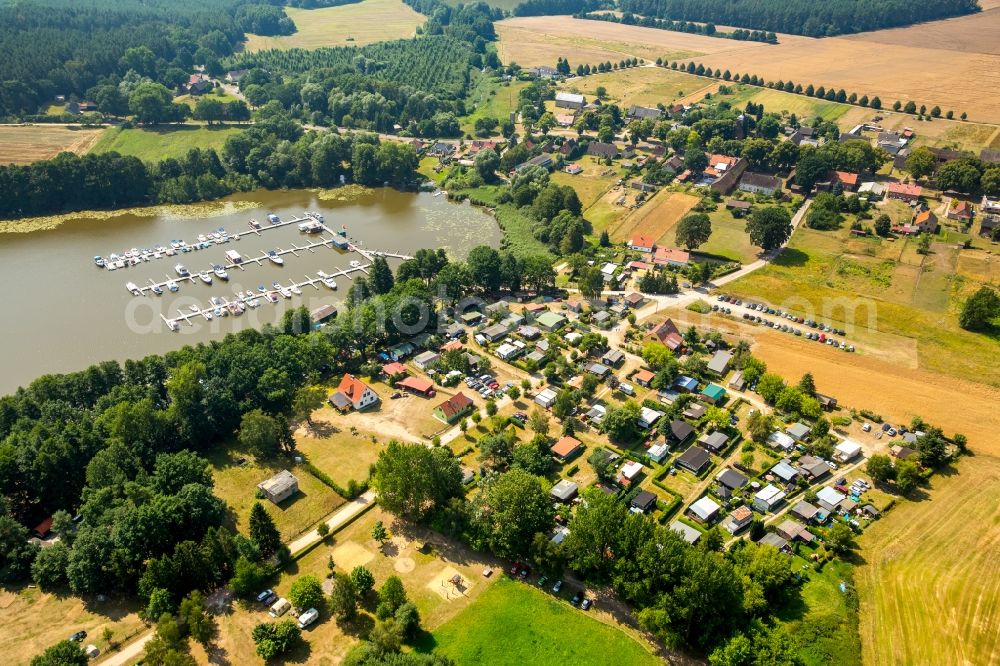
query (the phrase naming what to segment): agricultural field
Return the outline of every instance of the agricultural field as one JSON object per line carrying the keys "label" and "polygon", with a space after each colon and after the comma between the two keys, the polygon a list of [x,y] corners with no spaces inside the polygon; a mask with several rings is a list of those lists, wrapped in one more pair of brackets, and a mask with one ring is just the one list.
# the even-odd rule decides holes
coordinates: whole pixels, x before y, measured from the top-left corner
{"label": "agricultural field", "polygon": [[117,152],[123,155],[131,155],[148,162],[155,162],[170,158],[181,159],[193,148],[214,148],[220,151],[228,137],[241,131],[238,127],[229,126],[180,125],[157,128],[134,128],[130,129],[114,128],[108,130],[92,148],[91,152],[98,153]]}
{"label": "agricultural field", "polygon": [[604,87],[609,101],[617,104],[626,109],[631,105],[656,106],[659,102],[668,105],[688,96],[700,93],[717,84],[707,79],[667,69],[652,67],[638,67],[614,72],[604,73],[566,80],[558,85],[561,90],[583,93],[589,98],[595,97],[597,88]]}
{"label": "agricultural field", "polygon": [[1000,460],[992,453],[962,459],[955,469],[933,477],[922,501],[900,503],[859,538],[865,563],[855,570],[860,601],[860,628],[865,664],[988,664],[1000,662],[1000,580],[996,575],[1000,545],[1000,506],[996,501],[1000,488]]}
{"label": "agricultural field", "polygon": [[309,529],[344,503],[344,499],[302,467],[295,466],[283,461],[268,461],[256,462],[249,456],[235,449],[226,450],[221,447],[208,455],[215,484],[215,494],[227,502],[233,512],[235,523],[231,527],[245,532],[251,507],[256,500],[256,485],[284,469],[289,469],[299,481],[299,493],[278,505],[265,501],[261,502],[274,520],[283,540],[287,541]]}
{"label": "agricultural field", "polygon": [[100,128],[95,129],[58,125],[43,125],[7,126],[0,126],[0,164],[26,164],[54,157],[61,152],[70,152],[83,155],[101,138],[106,129]]}
{"label": "agricultural field", "polygon": [[623,241],[637,234],[644,234],[657,239],[658,244],[674,245],[673,231],[678,221],[700,201],[699,197],[684,193],[664,189],[657,193],[649,202],[628,214],[608,230],[612,241]]}
{"label": "agricultural field", "polygon": [[25,588],[10,587],[0,591],[0,620],[5,628],[0,634],[0,646],[7,664],[28,664],[34,656],[78,630],[87,631],[86,643],[95,645],[105,654],[110,644],[101,637],[106,627],[112,630],[112,643],[122,643],[147,629],[138,614],[140,607],[137,602],[125,602],[114,599],[99,601],[95,598],[82,599],[74,596],[44,592],[33,585]]}
{"label": "agricultural field", "polygon": [[[574,19],[566,16],[512,18],[497,24],[502,60],[527,65],[554,64],[558,56],[568,57],[571,62],[617,61],[628,55],[651,60],[662,57],[672,60],[695,60],[709,67],[753,74],[772,80],[792,80],[797,83],[830,86],[882,98],[884,107],[896,100],[909,101],[968,113],[971,121],[1000,123],[1000,99],[995,95],[970,95],[970,91],[1000,88],[1000,58],[993,35],[1000,30],[1000,12],[994,9],[962,18],[932,22],[907,28],[820,39],[779,34],[779,45],[734,41],[640,27]],[[574,35],[580,35],[579,50],[572,48]],[[969,34],[982,35],[983,39],[970,39]],[[951,44],[966,44],[957,49]]]}
{"label": "agricultural field", "polygon": [[[828,121],[837,121],[843,116],[856,108],[850,105],[838,103],[771,89],[740,84],[731,87],[733,91],[731,95],[718,95],[717,99],[727,101],[735,108],[742,108],[749,102],[764,106],[765,111],[778,112],[784,115],[795,114],[800,121],[807,121],[819,116]],[[871,115],[873,111],[863,109],[867,115]]]}
{"label": "agricultural field", "polygon": [[355,45],[360,46],[377,42],[414,37],[417,27],[427,19],[399,0],[363,0],[357,3],[317,9],[285,8],[286,13],[296,25],[297,32],[287,36],[268,36],[248,35],[245,50],[251,52],[272,49],[286,50],[294,48],[313,49],[324,47]]}
{"label": "agricultural field", "polygon": [[607,664],[607,655],[614,654],[616,662],[631,665],[656,664],[662,662],[630,635],[613,626],[609,626],[570,606],[567,600],[574,592],[566,585],[558,599],[532,585],[501,579],[492,585],[478,600],[449,622],[434,630],[432,644],[436,650],[462,664],[483,663],[531,666],[556,663],[591,664]]}

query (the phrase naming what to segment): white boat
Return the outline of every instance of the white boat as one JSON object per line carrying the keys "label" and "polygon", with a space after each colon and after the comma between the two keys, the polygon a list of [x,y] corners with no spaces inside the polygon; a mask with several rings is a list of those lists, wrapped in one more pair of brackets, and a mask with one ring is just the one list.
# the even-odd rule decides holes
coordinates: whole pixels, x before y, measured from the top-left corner
{"label": "white boat", "polygon": [[213,314],[208,311],[207,310],[202,313],[205,319],[209,321],[213,319]]}
{"label": "white boat", "polygon": [[225,253],[226,258],[234,265],[242,263],[243,259],[241,255],[236,251],[234,250],[230,250]]}
{"label": "white boat", "polygon": [[350,266],[354,268],[358,268],[361,266],[361,262],[357,260],[354,260],[350,261]]}
{"label": "white boat", "polygon": [[160,296],[163,294],[163,290],[159,285],[153,284],[150,288],[150,289],[155,295]]}
{"label": "white boat", "polygon": [[284,261],[282,257],[275,252],[277,251],[271,250],[267,252],[268,259],[273,263],[277,265],[283,265]]}
{"label": "white boat", "polygon": [[163,253],[167,255],[165,256],[175,256],[176,252],[173,248],[167,248]]}
{"label": "white boat", "polygon": [[103,257],[99,256],[94,256],[94,262],[97,267],[104,267],[105,265],[105,261]]}
{"label": "white boat", "polygon": [[248,223],[249,227],[253,229],[260,229],[261,227],[260,223],[255,219],[251,219]]}
{"label": "white boat", "polygon": [[187,268],[182,264],[179,263],[175,265],[174,269],[178,276],[183,277],[188,277],[190,274]]}
{"label": "white boat", "polygon": [[301,295],[302,293],[301,289],[296,285],[292,284],[289,288],[289,289],[293,294],[297,295]]}
{"label": "white boat", "polygon": [[218,264],[213,264],[212,268],[215,276],[222,280],[227,281],[229,278],[228,274],[222,266]]}
{"label": "white boat", "polygon": [[173,292],[177,292],[179,288],[177,283],[173,280],[169,280],[165,283],[169,291]]}
{"label": "white boat", "polygon": [[200,234],[197,236],[197,240],[202,243],[206,242],[207,238],[205,234]]}
{"label": "white boat", "polygon": [[269,214],[268,216],[268,220],[272,225],[276,225],[280,223],[280,217],[275,214]]}
{"label": "white boat", "polygon": [[292,295],[291,291],[288,288],[282,287],[278,290],[284,298],[289,299],[290,299]]}
{"label": "white boat", "polygon": [[333,278],[329,275],[321,276],[321,280],[325,286],[332,290],[337,290],[337,284]]}
{"label": "white boat", "polygon": [[190,306],[190,310],[195,313],[199,312],[199,308],[197,305],[193,304]]}
{"label": "white boat", "polygon": [[212,284],[213,279],[210,273],[205,272],[201,272],[199,276],[202,282],[206,284]]}
{"label": "white boat", "polygon": [[168,319],[166,322],[167,327],[172,331],[179,331],[179,326],[176,321],[172,319]]}
{"label": "white boat", "polygon": [[214,310],[215,316],[220,317],[220,318],[226,315],[225,310],[224,310],[220,307],[216,307]]}
{"label": "white boat", "polygon": [[142,295],[141,291],[135,283],[131,282],[126,282],[126,289],[131,293],[136,296]]}

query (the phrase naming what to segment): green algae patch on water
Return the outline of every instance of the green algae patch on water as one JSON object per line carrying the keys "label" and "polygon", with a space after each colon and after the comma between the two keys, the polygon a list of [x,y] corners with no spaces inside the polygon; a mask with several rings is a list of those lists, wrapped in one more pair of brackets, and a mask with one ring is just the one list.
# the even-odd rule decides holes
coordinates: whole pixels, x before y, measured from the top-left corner
{"label": "green algae patch on water", "polygon": [[318,189],[310,190],[316,193],[318,199],[322,201],[355,202],[373,193],[374,189],[356,184],[349,184],[343,186],[327,189]]}
{"label": "green algae patch on water", "polygon": [[262,207],[263,203],[252,201],[216,201],[193,204],[161,205],[120,209],[83,211],[54,215],[25,218],[0,222],[0,233],[28,233],[55,229],[67,222],[90,220],[110,220],[123,216],[146,217],[150,218],[159,217],[176,220],[209,218],[230,215]]}

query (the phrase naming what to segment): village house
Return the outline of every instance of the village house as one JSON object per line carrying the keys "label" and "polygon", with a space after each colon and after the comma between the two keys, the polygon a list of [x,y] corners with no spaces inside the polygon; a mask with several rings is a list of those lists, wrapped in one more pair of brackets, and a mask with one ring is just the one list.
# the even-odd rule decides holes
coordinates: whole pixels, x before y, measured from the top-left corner
{"label": "village house", "polygon": [[795,448],[795,441],[790,436],[783,432],[775,431],[768,438],[768,444],[773,448],[780,449],[787,452]]}
{"label": "village house", "polygon": [[861,198],[866,198],[870,201],[875,201],[880,200],[885,196],[886,187],[881,183],[873,181],[865,181],[859,186],[858,193]]}
{"label": "village house", "polygon": [[751,525],[753,518],[753,513],[747,506],[741,506],[734,509],[722,526],[733,535]]}
{"label": "village house", "polygon": [[670,423],[670,436],[677,444],[682,444],[694,434],[695,428],[684,420],[676,419]]}
{"label": "village house", "polygon": [[706,524],[710,522],[719,512],[722,507],[709,497],[705,496],[693,503],[688,509],[688,513],[692,518],[701,523]]}
{"label": "village house", "polygon": [[726,374],[733,359],[733,355],[730,351],[718,350],[713,356],[707,366],[707,370],[715,375],[722,376]]}
{"label": "village house", "polygon": [[709,383],[701,392],[701,399],[716,405],[725,400],[728,395],[724,387],[714,383]]}
{"label": "village house", "polygon": [[637,421],[640,428],[649,428],[655,424],[664,414],[664,412],[650,408],[650,407],[644,405],[640,407],[640,413]]}
{"label": "village house", "polygon": [[845,440],[834,447],[834,458],[842,462],[849,462],[859,455],[861,454],[862,448],[859,444],[850,440]]}
{"label": "village house", "polygon": [[647,513],[655,507],[657,498],[655,494],[645,490],[642,490],[634,496],[630,502],[630,510],[639,513]]}
{"label": "village house", "polygon": [[785,492],[772,484],[768,484],[753,496],[753,507],[763,512],[771,511],[783,501],[785,497]]}
{"label": "village house", "polygon": [[918,451],[909,447],[897,444],[890,447],[890,454],[894,457],[901,460],[906,460],[918,454]]}
{"label": "village house", "polygon": [[775,533],[789,541],[799,540],[808,543],[812,543],[815,539],[814,535],[811,533],[801,524],[792,520],[786,519],[775,528]]}
{"label": "village house", "polygon": [[814,482],[822,478],[831,471],[829,464],[817,457],[809,455],[804,455],[798,461],[798,469],[809,481]]}
{"label": "village house", "polygon": [[421,370],[425,370],[434,365],[440,361],[440,356],[438,353],[431,351],[425,351],[418,355],[413,359],[413,363]]}
{"label": "village house", "polygon": [[860,179],[858,174],[850,172],[832,170],[827,174],[827,178],[831,185],[831,187],[839,184],[845,192],[853,192],[858,189]]}
{"label": "village house", "polygon": [[610,349],[601,356],[601,363],[609,367],[617,367],[625,361],[625,354],[619,349]]}
{"label": "village house", "polygon": [[343,412],[354,410],[360,411],[378,404],[380,399],[377,393],[360,380],[350,374],[345,374],[342,379],[336,391],[329,396],[328,400],[334,407]]}
{"label": "village house", "polygon": [[788,139],[796,146],[807,145],[811,145],[815,146],[819,143],[813,138],[815,132],[814,128],[806,126],[801,126],[794,129]]}
{"label": "village house", "polygon": [[819,506],[831,512],[835,512],[843,501],[846,499],[846,496],[835,489],[826,485],[817,492],[817,499]]}
{"label": "village house", "polygon": [[632,377],[633,381],[641,386],[648,388],[655,377],[655,375],[652,371],[645,369],[639,369]]}
{"label": "village house", "polygon": [[565,504],[572,502],[578,496],[578,485],[571,481],[564,479],[556,483],[550,490],[550,496],[556,501]]}
{"label": "village house", "polygon": [[643,467],[639,462],[629,461],[622,466],[619,472],[618,481],[622,486],[630,486],[643,474]]}
{"label": "village house", "polygon": [[551,449],[551,453],[563,462],[570,460],[579,454],[583,448],[582,442],[574,437],[568,435],[563,437],[554,444]]}
{"label": "village house", "polygon": [[747,168],[748,162],[741,158],[714,154],[709,156],[709,166],[705,169],[704,174],[711,182],[711,189],[725,195],[732,191]]}
{"label": "village house", "polygon": [[450,425],[460,418],[473,411],[474,405],[472,399],[467,396],[462,392],[460,392],[445,400],[434,409],[434,416],[439,419]]}
{"label": "village house", "polygon": [[786,427],[785,432],[791,437],[798,442],[804,441],[810,435],[810,427],[798,422]]}
{"label": "village house", "polygon": [[781,189],[781,180],[774,176],[752,172],[745,172],[741,178],[738,186],[740,190],[757,194],[763,194],[768,196],[772,196]]}
{"label": "village house", "polygon": [[701,474],[710,463],[711,459],[710,454],[704,449],[696,446],[692,446],[677,458],[675,462],[676,466],[686,469],[696,475]]}
{"label": "village house", "polygon": [[652,330],[650,335],[676,353],[683,347],[683,337],[677,327],[671,319],[667,319]]}
{"label": "village house", "polygon": [[749,482],[747,477],[739,472],[727,467],[720,471],[715,478],[720,487],[733,491],[739,490],[746,486]]}
{"label": "village house", "polygon": [[814,520],[820,514],[820,510],[815,506],[803,500],[801,500],[791,508],[789,513],[793,516],[808,523]]}
{"label": "village house", "polygon": [[781,460],[773,466],[768,472],[771,477],[775,477],[785,484],[793,483],[800,474],[791,464],[788,458]]}
{"label": "village house", "polygon": [[613,159],[617,157],[619,152],[618,148],[614,144],[595,141],[591,141],[587,147],[587,154],[593,156],[604,159]]}
{"label": "village house", "polygon": [[561,127],[567,128],[572,126],[575,121],[575,114],[556,114],[554,117],[557,125]]}
{"label": "village house", "polygon": [[583,168],[578,164],[574,163],[565,166],[564,169],[565,172],[571,175],[577,175],[583,172]]}
{"label": "village house", "polygon": [[662,463],[668,454],[670,449],[668,445],[664,442],[652,445],[647,451],[647,455],[653,462]]}
{"label": "village house", "polygon": [[669,525],[671,530],[679,534],[684,541],[692,545],[696,543],[700,538],[702,533],[697,529],[686,524],[678,520],[676,520]]}
{"label": "village house", "polygon": [[655,248],[655,238],[652,236],[644,234],[638,234],[630,238],[628,245],[629,249],[645,253],[651,253]]}
{"label": "village house", "polygon": [[690,253],[684,250],[673,248],[661,247],[657,247],[653,256],[653,264],[660,266],[666,266],[678,268],[686,268],[690,262]]}
{"label": "village house", "polygon": [[411,377],[407,376],[397,382],[396,387],[407,391],[411,393],[427,397],[433,397],[436,392],[434,388],[434,384],[430,381],[421,377]]}
{"label": "village house", "polygon": [[296,477],[288,470],[282,470],[270,478],[256,485],[259,491],[263,494],[265,498],[276,504],[280,503],[298,492],[298,482]]}
{"label": "village house", "polygon": [[966,201],[953,200],[948,209],[947,216],[950,219],[962,222],[967,222],[973,218],[973,207]]}
{"label": "village house", "polygon": [[658,108],[652,107],[646,107],[635,105],[631,105],[626,113],[626,120],[659,120],[662,115],[662,111]]}
{"label": "village house", "polygon": [[714,432],[702,434],[697,441],[697,444],[703,448],[713,453],[717,453],[723,449],[729,440],[728,436],[724,433],[720,431],[712,431]]}

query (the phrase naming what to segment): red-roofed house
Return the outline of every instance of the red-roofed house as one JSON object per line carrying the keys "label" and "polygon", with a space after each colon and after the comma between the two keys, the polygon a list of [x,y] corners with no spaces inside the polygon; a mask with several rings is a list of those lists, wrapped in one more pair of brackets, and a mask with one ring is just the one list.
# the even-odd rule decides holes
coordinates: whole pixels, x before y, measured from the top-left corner
{"label": "red-roofed house", "polygon": [[427,397],[432,397],[436,394],[433,383],[425,378],[408,376],[398,382],[396,386],[407,391]]}
{"label": "red-roofed house", "polygon": [[645,234],[639,234],[629,239],[629,249],[648,253],[653,251],[655,247],[655,238]]}
{"label": "red-roofed house", "polygon": [[342,411],[361,410],[377,404],[380,400],[379,395],[364,383],[349,373],[344,375],[336,392],[329,396],[328,400],[333,406]]}
{"label": "red-roofed house", "polygon": [[474,408],[473,400],[464,394],[464,393],[460,392],[438,405],[434,410],[434,416],[446,423],[450,424],[472,411]]}
{"label": "red-roofed house", "polygon": [[911,202],[917,201],[922,194],[922,187],[915,184],[889,183],[887,189],[887,196],[890,198]]}
{"label": "red-roofed house", "polygon": [[832,184],[840,183],[845,191],[856,191],[859,185],[859,175],[855,173],[840,171],[831,171],[829,175],[829,179]]}
{"label": "red-roofed house", "polygon": [[646,262],[640,261],[631,261],[626,267],[633,270],[647,270],[652,268],[652,264]]}
{"label": "red-roofed house", "polygon": [[406,366],[398,362],[392,362],[382,366],[382,373],[387,377],[391,377],[399,375],[407,375],[407,370]]}
{"label": "red-roofed house", "polygon": [[690,253],[686,251],[674,248],[657,247],[652,261],[657,265],[683,268],[689,265],[690,259]]}
{"label": "red-roofed house", "polygon": [[651,331],[650,335],[665,345],[674,352],[683,347],[683,337],[676,326],[671,319],[667,319]]}
{"label": "red-roofed house", "polygon": [[49,516],[35,527],[32,531],[39,539],[44,539],[51,530],[53,522],[53,517]]}
{"label": "red-roofed house", "polygon": [[973,215],[972,205],[965,201],[958,201],[948,209],[947,217],[950,219],[962,221],[967,221],[971,219]]}
{"label": "red-roofed house", "polygon": [[459,340],[452,340],[447,343],[441,347],[441,351],[445,352],[450,351],[461,349],[463,348],[463,343]]}
{"label": "red-roofed house", "polygon": [[581,441],[571,436],[564,436],[552,446],[551,450],[552,454],[563,461],[571,459],[581,451],[582,447]]}
{"label": "red-roofed house", "polygon": [[635,373],[632,378],[637,384],[644,387],[648,387],[654,379],[655,374],[649,370],[645,369],[641,369]]}

